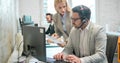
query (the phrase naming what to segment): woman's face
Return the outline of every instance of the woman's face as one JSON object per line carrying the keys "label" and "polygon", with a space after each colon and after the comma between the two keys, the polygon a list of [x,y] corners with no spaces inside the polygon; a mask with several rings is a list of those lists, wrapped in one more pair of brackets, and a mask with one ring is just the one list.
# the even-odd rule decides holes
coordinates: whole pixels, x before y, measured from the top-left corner
{"label": "woman's face", "polygon": [[64,2],[60,2],[62,3],[58,3],[56,6],[57,11],[63,16],[65,13],[67,9],[66,3]]}

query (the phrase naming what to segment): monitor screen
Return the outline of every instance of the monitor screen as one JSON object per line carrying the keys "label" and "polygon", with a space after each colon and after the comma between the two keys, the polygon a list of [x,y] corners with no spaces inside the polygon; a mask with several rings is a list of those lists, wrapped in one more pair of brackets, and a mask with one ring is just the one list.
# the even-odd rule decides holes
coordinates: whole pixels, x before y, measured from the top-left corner
{"label": "monitor screen", "polygon": [[46,61],[46,52],[45,39],[45,28],[44,27],[30,26],[23,26],[23,36],[24,46],[23,55],[27,56],[31,55],[36,58],[40,61]]}

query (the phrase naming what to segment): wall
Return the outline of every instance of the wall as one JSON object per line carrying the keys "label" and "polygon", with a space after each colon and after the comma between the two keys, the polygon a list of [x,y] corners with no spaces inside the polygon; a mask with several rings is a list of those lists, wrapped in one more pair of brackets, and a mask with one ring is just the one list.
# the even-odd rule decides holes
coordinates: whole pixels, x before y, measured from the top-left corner
{"label": "wall", "polygon": [[40,0],[19,0],[19,13],[20,11],[19,16],[22,17],[24,16],[22,15],[28,15],[32,16],[32,20],[36,23],[39,23],[40,19]]}
{"label": "wall", "polygon": [[97,15],[96,23],[97,23],[104,26],[105,28],[106,26],[107,31],[111,31],[116,32],[118,31],[118,28],[120,28],[120,0],[96,0],[96,17]]}

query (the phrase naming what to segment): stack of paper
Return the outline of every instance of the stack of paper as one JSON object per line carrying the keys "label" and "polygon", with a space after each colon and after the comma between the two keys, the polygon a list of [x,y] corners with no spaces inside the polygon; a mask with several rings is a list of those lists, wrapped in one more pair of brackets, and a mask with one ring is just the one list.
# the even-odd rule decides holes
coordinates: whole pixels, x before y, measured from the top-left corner
{"label": "stack of paper", "polygon": [[51,36],[47,35],[46,34],[46,38],[51,40],[52,41],[54,42],[52,43],[58,43],[56,44],[61,43],[63,42],[61,41],[60,41],[57,39]]}

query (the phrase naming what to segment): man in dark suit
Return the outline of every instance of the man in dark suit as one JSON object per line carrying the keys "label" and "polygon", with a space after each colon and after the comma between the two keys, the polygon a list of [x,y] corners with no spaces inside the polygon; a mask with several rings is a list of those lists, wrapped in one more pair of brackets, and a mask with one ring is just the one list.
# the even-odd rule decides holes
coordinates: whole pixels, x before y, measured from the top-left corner
{"label": "man in dark suit", "polygon": [[46,34],[47,34],[51,36],[54,32],[55,34],[54,28],[54,24],[52,20],[52,14],[50,13],[46,13],[46,18],[48,23],[50,23],[50,24],[46,32]]}

